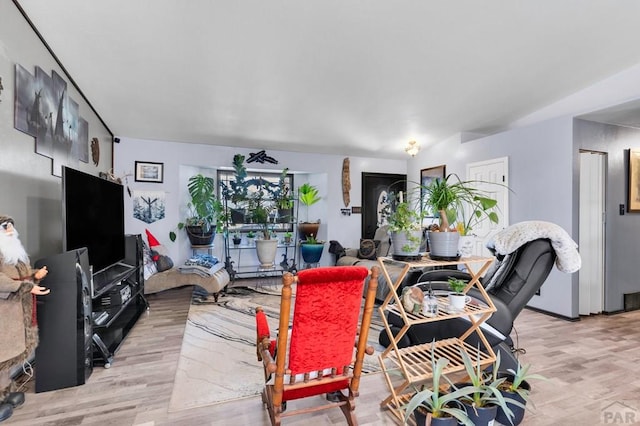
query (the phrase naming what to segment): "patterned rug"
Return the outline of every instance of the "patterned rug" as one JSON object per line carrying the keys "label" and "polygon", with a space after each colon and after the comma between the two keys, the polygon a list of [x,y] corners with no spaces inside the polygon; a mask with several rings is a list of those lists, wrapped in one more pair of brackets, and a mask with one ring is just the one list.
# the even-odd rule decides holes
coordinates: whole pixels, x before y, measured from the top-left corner
{"label": "patterned rug", "polygon": [[[262,364],[257,361],[256,352],[255,319],[255,307],[262,306],[267,315],[272,333],[277,330],[278,322],[281,284],[276,284],[280,280],[271,280],[269,286],[262,282],[255,286],[231,287],[225,295],[215,302],[212,297],[207,297],[196,287],[189,312],[171,399],[168,411],[177,411],[235,400],[260,394],[264,384]],[[376,307],[368,338],[369,343],[377,352],[371,356],[365,356],[364,372],[367,374],[380,371],[378,356],[383,347],[378,344],[378,336],[383,327]]]}

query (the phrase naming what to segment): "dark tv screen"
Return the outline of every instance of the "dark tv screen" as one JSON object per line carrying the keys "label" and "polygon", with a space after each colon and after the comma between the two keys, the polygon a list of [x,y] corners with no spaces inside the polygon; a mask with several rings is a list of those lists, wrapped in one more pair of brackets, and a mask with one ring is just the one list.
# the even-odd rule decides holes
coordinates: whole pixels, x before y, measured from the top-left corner
{"label": "dark tv screen", "polygon": [[90,264],[94,267],[92,272],[96,273],[115,263],[121,262],[125,256],[124,217],[124,196],[123,185],[67,167],[63,167],[63,177],[62,181],[63,197],[64,251],[87,247]]}

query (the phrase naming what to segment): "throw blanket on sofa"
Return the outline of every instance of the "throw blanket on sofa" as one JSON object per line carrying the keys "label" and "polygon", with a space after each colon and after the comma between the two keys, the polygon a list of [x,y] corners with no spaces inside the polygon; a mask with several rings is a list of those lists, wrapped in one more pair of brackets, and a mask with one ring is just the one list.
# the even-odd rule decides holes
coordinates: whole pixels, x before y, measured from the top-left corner
{"label": "throw blanket on sofa", "polygon": [[552,246],[556,252],[556,267],[561,271],[567,273],[573,273],[580,269],[581,265],[581,258],[577,248],[578,246],[564,229],[557,225],[549,222],[541,221],[525,221],[513,225],[497,233],[487,244],[487,248],[501,255],[507,255],[520,247],[526,243],[541,238],[545,238],[550,240]]}
{"label": "throw blanket on sofa", "polygon": [[224,267],[224,264],[220,263],[216,257],[206,254],[197,254],[186,260],[183,266],[178,267],[179,272],[187,274],[192,273],[205,277],[211,277],[218,271]]}

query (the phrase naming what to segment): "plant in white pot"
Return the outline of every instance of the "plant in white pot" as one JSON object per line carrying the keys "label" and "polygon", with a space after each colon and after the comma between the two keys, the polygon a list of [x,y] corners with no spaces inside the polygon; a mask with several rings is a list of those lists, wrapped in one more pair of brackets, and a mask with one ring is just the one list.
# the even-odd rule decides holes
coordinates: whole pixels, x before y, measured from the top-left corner
{"label": "plant in white pot", "polygon": [[390,212],[387,217],[388,227],[391,237],[393,250],[392,257],[398,260],[413,260],[419,258],[422,239],[422,214],[409,204],[411,203],[403,201],[401,194],[398,202],[394,202],[392,193],[391,195],[392,199],[389,205]]}
{"label": "plant in white pot", "polygon": [[[217,198],[215,194],[215,187],[214,180],[201,174],[197,174],[189,178],[187,188],[191,199],[187,205],[189,212],[188,216],[183,222],[179,222],[177,226],[179,230],[186,229],[187,233],[192,245],[208,245],[212,244],[216,232],[221,231],[223,227],[223,206]],[[177,237],[176,232],[170,231],[169,235],[170,241],[175,241]]]}
{"label": "plant in white pot", "polygon": [[452,292],[448,295],[450,308],[454,311],[463,311],[467,302],[467,296],[463,292],[467,285],[467,281],[449,276],[448,280],[448,284]]}
{"label": "plant in white pot", "polygon": [[[431,229],[429,235],[430,257],[436,259],[452,260],[459,258],[458,245],[461,229],[465,234],[471,225],[485,217],[492,221],[497,221],[497,214],[492,209],[496,207],[496,202],[475,187],[486,182],[474,181],[463,181],[455,174],[449,174],[445,179],[436,179],[426,186],[422,186],[424,208],[439,216],[439,223],[436,229]],[[454,224],[458,217],[462,217],[461,225]],[[467,220],[465,215],[469,215]]]}
{"label": "plant in white pot", "polygon": [[268,268],[273,266],[277,250],[277,239],[272,239],[271,225],[270,221],[271,215],[275,210],[274,201],[264,198],[264,192],[261,190],[252,194],[249,199],[248,207],[248,211],[251,218],[252,222],[258,226],[263,238],[255,240],[256,246],[256,251],[261,268]]}

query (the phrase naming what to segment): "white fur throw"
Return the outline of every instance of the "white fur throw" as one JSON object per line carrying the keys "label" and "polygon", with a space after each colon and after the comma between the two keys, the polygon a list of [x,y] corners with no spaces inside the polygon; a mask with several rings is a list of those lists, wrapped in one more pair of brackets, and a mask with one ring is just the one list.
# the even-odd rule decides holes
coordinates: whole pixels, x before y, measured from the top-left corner
{"label": "white fur throw", "polygon": [[580,269],[581,265],[581,258],[577,249],[578,245],[574,242],[567,232],[559,226],[550,222],[538,221],[525,221],[513,225],[499,232],[487,244],[487,248],[495,250],[496,254],[507,255],[527,243],[536,239],[543,238],[549,239],[557,255],[556,266],[560,271],[567,273],[573,273]]}

